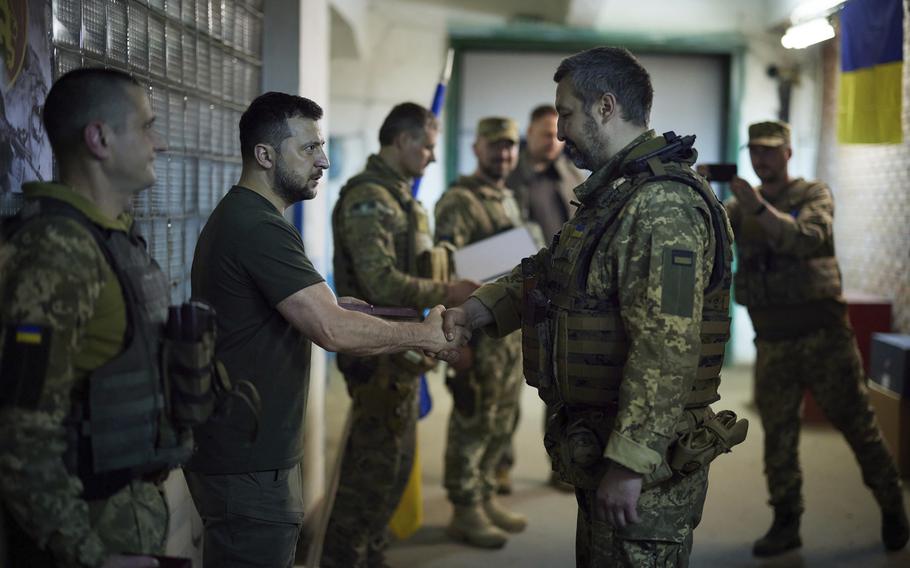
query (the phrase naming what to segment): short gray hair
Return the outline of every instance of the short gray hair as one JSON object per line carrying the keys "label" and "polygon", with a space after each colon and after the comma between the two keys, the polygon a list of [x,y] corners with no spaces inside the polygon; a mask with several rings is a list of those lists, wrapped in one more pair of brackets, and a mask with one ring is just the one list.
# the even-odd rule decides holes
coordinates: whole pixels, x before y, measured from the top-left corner
{"label": "short gray hair", "polygon": [[554,81],[558,83],[564,78],[569,77],[575,94],[588,106],[593,104],[605,93],[612,93],[621,107],[623,119],[636,125],[644,127],[648,126],[653,98],[653,89],[648,72],[634,56],[625,48],[609,47],[597,47],[568,57],[562,61],[554,75]]}

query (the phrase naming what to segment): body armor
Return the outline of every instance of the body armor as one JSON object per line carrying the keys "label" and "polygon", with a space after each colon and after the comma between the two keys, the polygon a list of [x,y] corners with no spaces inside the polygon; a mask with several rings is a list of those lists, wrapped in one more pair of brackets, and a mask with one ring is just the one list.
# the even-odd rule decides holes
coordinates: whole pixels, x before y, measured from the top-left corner
{"label": "body armor", "polygon": [[115,357],[92,372],[81,388],[73,393],[71,414],[66,418],[68,447],[65,459],[68,469],[80,478],[84,487],[83,497],[88,500],[109,497],[137,477],[169,470],[186,461],[192,453],[192,432],[188,427],[179,428],[169,413],[168,388],[160,372],[163,331],[168,311],[168,283],[157,264],[146,251],[144,242],[136,232],[103,231],[75,208],[59,200],[43,198],[26,204],[20,214],[4,227],[5,236],[10,237],[26,223],[40,215],[70,218],[87,229],[94,238],[119,282],[123,293],[127,319],[123,350]]}
{"label": "body armor", "polygon": [[[594,489],[608,466],[602,456],[618,411],[619,389],[630,344],[619,311],[618,290],[607,298],[589,296],[587,282],[593,256],[603,240],[612,238],[611,227],[637,190],[648,182],[674,181],[696,192],[706,203],[715,240],[715,257],[711,276],[704,291],[700,355],[696,378],[687,399],[677,435],[700,428],[714,416],[708,405],[720,399],[717,391],[730,327],[729,298],[731,279],[731,241],[722,205],[703,181],[674,159],[674,151],[668,144],[624,166],[623,176],[589,197],[556,237],[551,248],[551,261],[542,274],[536,274],[530,258],[521,264],[524,279],[522,328],[524,370],[527,383],[536,388],[548,406],[549,420],[545,445],[562,477],[577,487]],[[658,481],[671,475],[667,464],[645,481]]]}

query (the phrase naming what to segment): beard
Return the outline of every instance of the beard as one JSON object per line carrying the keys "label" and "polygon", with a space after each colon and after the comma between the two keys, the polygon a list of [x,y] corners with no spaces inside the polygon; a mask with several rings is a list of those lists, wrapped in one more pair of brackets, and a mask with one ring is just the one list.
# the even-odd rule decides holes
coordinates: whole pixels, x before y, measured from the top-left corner
{"label": "beard", "polygon": [[275,184],[274,188],[275,193],[285,201],[289,203],[293,203],[314,198],[316,194],[315,187],[310,187],[310,180],[289,170],[280,154],[278,154],[278,158],[276,162],[275,179]]}
{"label": "beard", "polygon": [[505,179],[508,175],[507,168],[502,164],[483,164],[479,163],[479,169],[484,176],[493,181],[497,182]]}
{"label": "beard", "polygon": [[599,137],[597,124],[593,117],[586,115],[582,133],[582,145],[578,145],[575,141],[567,139],[565,143],[566,150],[576,167],[594,172],[606,162],[606,145]]}

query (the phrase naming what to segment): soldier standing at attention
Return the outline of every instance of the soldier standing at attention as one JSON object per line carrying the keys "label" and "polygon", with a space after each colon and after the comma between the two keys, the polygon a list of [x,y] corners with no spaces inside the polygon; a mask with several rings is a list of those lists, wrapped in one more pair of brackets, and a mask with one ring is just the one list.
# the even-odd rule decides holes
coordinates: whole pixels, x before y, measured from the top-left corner
{"label": "soldier standing at attention", "polygon": [[803,510],[802,477],[798,461],[799,411],[804,392],[808,388],[832,424],[842,432],[855,454],[865,481],[882,509],[882,540],[887,550],[903,549],[910,535],[899,478],[893,459],[884,444],[867,399],[863,367],[842,294],[841,276],[834,249],[832,194],[824,183],[789,177],[788,162],[792,154],[789,125],[782,122],[761,122],[749,126],[749,148],[753,169],[763,184],[755,189],[739,177],[729,184],[734,195],[726,205],[735,235],[740,262],[735,281],[736,300],[748,308],[756,334],[757,359],[755,364],[756,400],[765,433],[764,462],[774,519],[768,533],[754,543],[753,554],[760,557],[775,555],[800,546],[799,523]]}
{"label": "soldier standing at attention", "polygon": [[[11,566],[158,566],[150,557],[126,558],[121,553],[163,554],[169,514],[159,481],[174,464],[154,463],[156,435],[164,425],[155,409],[159,393],[143,387],[159,386],[158,347],[167,312],[169,287],[165,276],[148,254],[128,212],[134,196],[155,183],[154,156],[166,146],[154,127],[155,118],[143,88],[129,75],[115,70],[81,69],[64,74],[51,88],[43,110],[44,123],[58,163],[59,182],[24,184],[25,205],[18,216],[4,223],[0,253],[0,478],[0,496],[10,519],[6,524]],[[89,393],[89,385],[108,390],[107,400],[99,400]],[[128,383],[130,394],[112,387]],[[102,467],[112,463],[128,464],[127,468]],[[129,448],[120,442],[131,435]],[[92,420],[107,413],[107,421]],[[146,467],[149,475],[134,473]]]}
{"label": "soldier standing at attention", "polygon": [[[338,293],[363,299],[376,306],[422,308],[437,304],[456,305],[465,300],[478,285],[469,281],[445,282],[430,276],[445,276],[449,250],[433,247],[427,214],[411,193],[411,184],[435,160],[434,151],[438,127],[431,111],[414,103],[402,103],[390,110],[379,131],[380,151],[369,157],[365,169],[346,183],[333,210],[334,270]],[[414,458],[419,376],[436,366],[434,361],[416,349],[392,356],[362,358],[339,356],[338,361],[352,399],[352,421],[350,435],[345,446],[339,484],[326,535],[321,564],[325,568],[384,567],[383,552],[387,544],[387,526],[407,484]]]}
{"label": "soldier standing at attention", "polygon": [[727,410],[715,416],[709,405],[718,400],[719,375],[729,328],[728,314],[732,236],[724,211],[705,181],[691,170],[696,158],[691,137],[659,136],[647,128],[653,93],[648,73],[627,50],[603,46],[564,59],[555,73],[558,132],[576,166],[595,173],[574,191],[581,206],[550,247],[527,259],[509,275],[478,290],[462,307],[448,310],[444,316],[447,332],[463,325],[502,337],[522,326],[524,376],[548,405],[548,428],[543,442],[562,478],[574,485],[579,508],[576,541],[577,566],[686,566],[705,500],[709,461],[745,437],[745,425]]}
{"label": "soldier standing at attention", "polygon": [[[506,544],[508,532],[521,532],[528,524],[523,516],[503,510],[494,498],[495,470],[503,450],[509,444],[515,428],[522,386],[520,333],[516,331],[500,340],[479,333],[465,349],[466,353],[456,366],[450,368],[447,384],[453,395],[453,408],[449,420],[445,458],[444,484],[455,512],[447,531],[452,537],[480,547],[497,548]],[[514,169],[517,159],[518,130],[515,122],[507,118],[492,117],[479,120],[474,150],[478,164],[475,174],[457,178],[436,205],[436,239],[459,248],[522,225],[520,211],[511,191],[505,184],[505,178]]]}
{"label": "soldier standing at attention", "polygon": [[312,341],[327,350],[365,356],[414,349],[436,352],[445,348],[438,306],[423,323],[392,323],[339,307],[336,297],[309,261],[299,232],[282,215],[295,202],[314,198],[320,178],[329,164],[318,122],[323,109],[310,99],[273,91],[256,98],[240,118],[239,130],[243,167],[240,178],[212,212],[199,238],[192,268],[193,295],[209,302],[218,313],[217,354],[233,379],[249,380],[259,391],[262,406],[258,437],[250,439],[250,416],[241,405],[197,428],[198,451],[186,468],[188,487],[205,526],[203,551],[206,568],[234,566],[291,567],[304,513],[300,472]]}

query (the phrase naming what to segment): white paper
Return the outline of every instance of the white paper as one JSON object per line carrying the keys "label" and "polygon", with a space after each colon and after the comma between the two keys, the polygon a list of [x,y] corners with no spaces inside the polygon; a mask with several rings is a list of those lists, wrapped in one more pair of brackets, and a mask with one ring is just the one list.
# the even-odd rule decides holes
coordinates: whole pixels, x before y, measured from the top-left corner
{"label": "white paper", "polygon": [[510,272],[524,258],[537,252],[538,248],[526,227],[519,227],[495,235],[489,238],[468,245],[456,251],[454,257],[456,272],[460,278],[471,279],[483,282],[491,281]]}

